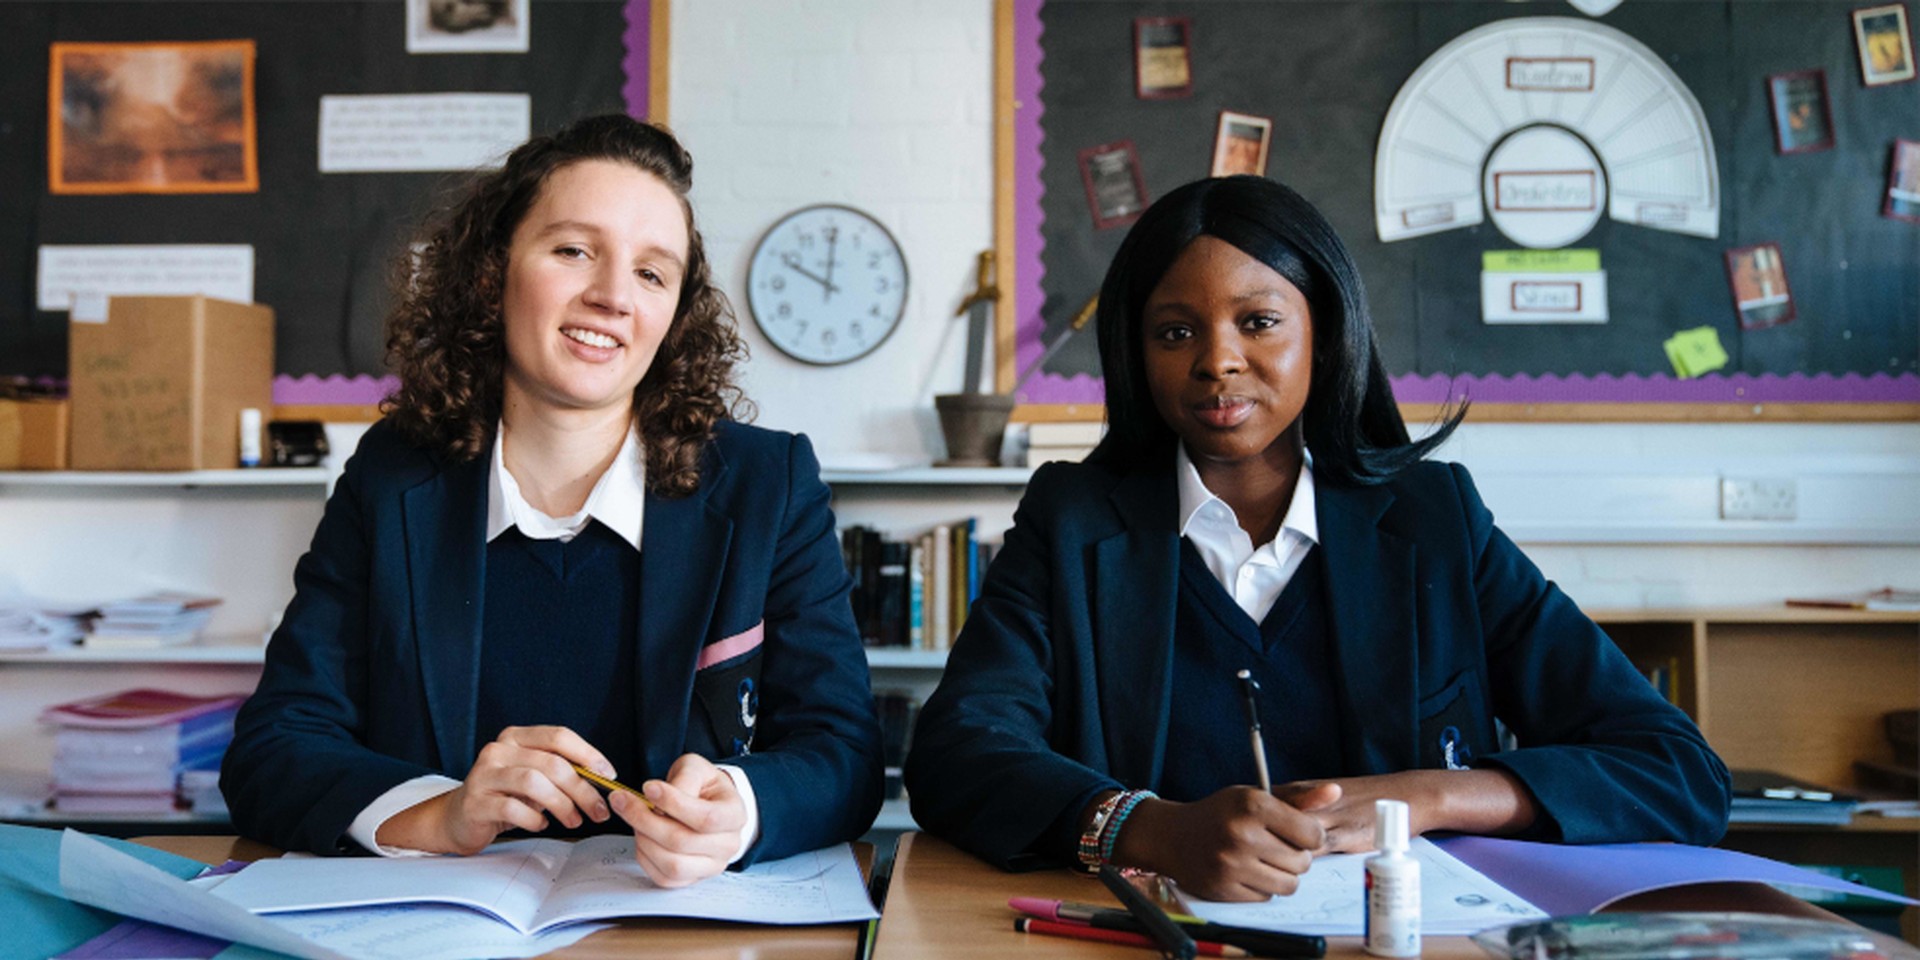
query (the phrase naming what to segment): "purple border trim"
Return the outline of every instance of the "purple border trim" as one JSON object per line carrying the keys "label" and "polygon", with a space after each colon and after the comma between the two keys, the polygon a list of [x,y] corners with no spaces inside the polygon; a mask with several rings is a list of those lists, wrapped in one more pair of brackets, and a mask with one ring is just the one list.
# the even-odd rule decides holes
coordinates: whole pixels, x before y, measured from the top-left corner
{"label": "purple border trim", "polygon": [[1508,376],[1403,376],[1392,379],[1394,393],[1399,403],[1440,403],[1462,395],[1483,403],[1920,403],[1920,375],[1799,374],[1783,375],[1711,374],[1685,381],[1666,374]]}
{"label": "purple border trim", "polygon": [[275,405],[376,405],[400,387],[398,378],[390,376],[376,378],[365,375],[351,377],[332,375],[323,378],[310,374],[297,377],[285,375],[276,376],[273,382],[273,401]]}
{"label": "purple border trim", "polygon": [[648,119],[650,88],[651,0],[626,0],[625,13],[627,22],[624,37],[626,55],[623,65],[626,77],[623,92],[629,115],[639,119]]}
{"label": "purple border trim", "polygon": [[[1041,203],[1044,192],[1041,118],[1045,107],[1041,99],[1041,0],[1014,0],[1014,97],[1017,106],[1014,121],[1014,185],[1016,266],[1015,373],[1025,369],[1041,354],[1044,328],[1042,282],[1044,277],[1042,224],[1044,219]],[[1099,379],[1088,375],[1069,376],[1040,372],[1016,396],[1020,403],[1102,403],[1104,395]]]}
{"label": "purple border trim", "polygon": [[[1920,375],[1797,374],[1711,375],[1684,381],[1668,375],[1473,376],[1405,375],[1392,379],[1395,395],[1401,403],[1441,403],[1453,395],[1467,395],[1482,403],[1920,403]],[[1015,371],[1024,370],[1041,352],[1044,265],[1042,259],[1042,100],[1041,0],[1014,0],[1014,94],[1018,107],[1014,121],[1014,188],[1016,261]],[[1091,375],[1064,376],[1041,372],[1016,397],[1022,403],[1100,404],[1105,400],[1100,381]]]}

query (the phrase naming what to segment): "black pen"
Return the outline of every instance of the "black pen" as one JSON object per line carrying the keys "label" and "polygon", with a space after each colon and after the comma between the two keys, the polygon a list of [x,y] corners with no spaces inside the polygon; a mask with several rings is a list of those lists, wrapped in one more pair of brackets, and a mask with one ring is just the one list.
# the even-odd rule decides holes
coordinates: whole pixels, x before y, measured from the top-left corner
{"label": "black pen", "polygon": [[1241,685],[1249,732],[1250,743],[1258,778],[1258,785],[1263,792],[1271,792],[1272,788],[1256,702],[1259,685],[1252,677],[1250,670],[1243,669],[1236,673]]}
{"label": "black pen", "polygon": [[1103,864],[1099,870],[1100,879],[1127,909],[1129,913],[1145,927],[1148,934],[1175,960],[1193,960],[1198,949],[1193,939],[1156,904],[1132,885],[1111,865]]}
{"label": "black pen", "polygon": [[[1216,942],[1242,948],[1258,956],[1281,958],[1317,958],[1325,955],[1326,945],[1324,937],[1230,926],[1203,922],[1197,924],[1179,923],[1180,929],[1197,940]],[[1144,925],[1133,919],[1131,914],[1107,909],[1093,914],[1084,922],[1093,927],[1146,933]]]}

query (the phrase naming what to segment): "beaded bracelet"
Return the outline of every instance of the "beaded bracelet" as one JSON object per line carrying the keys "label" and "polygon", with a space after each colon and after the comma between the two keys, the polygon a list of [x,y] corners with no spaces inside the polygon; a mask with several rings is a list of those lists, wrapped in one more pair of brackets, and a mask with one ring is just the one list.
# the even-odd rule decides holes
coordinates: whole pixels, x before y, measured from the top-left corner
{"label": "beaded bracelet", "polygon": [[1133,811],[1142,801],[1157,797],[1154,792],[1147,790],[1134,790],[1125,792],[1113,815],[1106,820],[1100,839],[1099,856],[1102,863],[1111,862],[1113,853],[1121,827]]}
{"label": "beaded bracelet", "polygon": [[1107,822],[1128,793],[1121,791],[1110,796],[1099,804],[1087,828],[1081,835],[1078,846],[1078,858],[1084,870],[1089,873],[1097,872],[1100,865],[1104,862],[1101,856],[1101,837]]}

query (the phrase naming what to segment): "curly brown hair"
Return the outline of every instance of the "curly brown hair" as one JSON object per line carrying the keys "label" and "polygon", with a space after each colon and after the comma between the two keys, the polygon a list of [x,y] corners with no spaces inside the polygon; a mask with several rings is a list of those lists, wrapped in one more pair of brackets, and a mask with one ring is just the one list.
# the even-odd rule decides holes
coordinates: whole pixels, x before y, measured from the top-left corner
{"label": "curly brown hair", "polygon": [[692,158],[667,130],[618,113],[580,119],[547,136],[535,137],[513,151],[499,170],[476,175],[451,204],[426,220],[409,254],[398,257],[393,271],[396,305],[387,318],[387,354],[401,387],[381,404],[390,421],[415,443],[456,462],[469,462],[489,450],[502,412],[506,358],[502,305],[509,248],[514,232],[554,172],[583,160],[611,160],[651,173],[679,197],[690,236],[686,270],[672,324],[634,395],[634,413],[645,452],[647,488],[661,496],[684,496],[699,487],[701,456],[719,421],[747,417],[752,411],[734,380],[735,366],[747,356],[729,302],[715,285],[687,197],[692,185]]}

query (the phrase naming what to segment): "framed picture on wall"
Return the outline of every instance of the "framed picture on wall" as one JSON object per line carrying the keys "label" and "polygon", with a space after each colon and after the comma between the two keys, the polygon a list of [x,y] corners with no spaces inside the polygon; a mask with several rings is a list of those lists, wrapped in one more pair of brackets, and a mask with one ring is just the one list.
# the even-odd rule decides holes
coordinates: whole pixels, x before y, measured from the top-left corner
{"label": "framed picture on wall", "polygon": [[1189,96],[1192,92],[1191,47],[1191,23],[1187,17],[1141,17],[1134,20],[1134,57],[1136,96],[1141,99],[1169,99]]}
{"label": "framed picture on wall", "polygon": [[1779,247],[1776,243],[1764,243],[1730,250],[1725,255],[1726,267],[1736,309],[1742,328],[1750,330],[1775,326],[1792,321],[1796,315]]}
{"label": "framed picture on wall", "polygon": [[1137,153],[1132,141],[1121,141],[1083,149],[1079,154],[1079,163],[1092,215],[1096,228],[1103,229],[1131,223],[1143,213],[1147,205],[1147,195]]}
{"label": "framed picture on wall", "polygon": [[1210,172],[1215,177],[1242,174],[1265,176],[1273,121],[1267,118],[1222,110],[1219,115]]}
{"label": "framed picture on wall", "polygon": [[1906,4],[1894,3],[1856,9],[1851,13],[1862,71],[1863,82],[1867,87],[1913,80],[1916,72]]}
{"label": "framed picture on wall", "polygon": [[1901,139],[1894,143],[1883,216],[1920,223],[1920,142]]}
{"label": "framed picture on wall", "polygon": [[1831,149],[1835,143],[1829,98],[1824,70],[1812,69],[1772,75],[1767,78],[1770,112],[1775,136],[1776,152],[1782,155]]}
{"label": "framed picture on wall", "polygon": [[414,54],[459,53],[526,53],[529,48],[530,26],[530,0],[407,0],[406,50]]}
{"label": "framed picture on wall", "polygon": [[251,41],[139,43],[53,43],[50,50],[49,189],[52,194],[245,193],[259,190],[254,93],[255,44]]}

